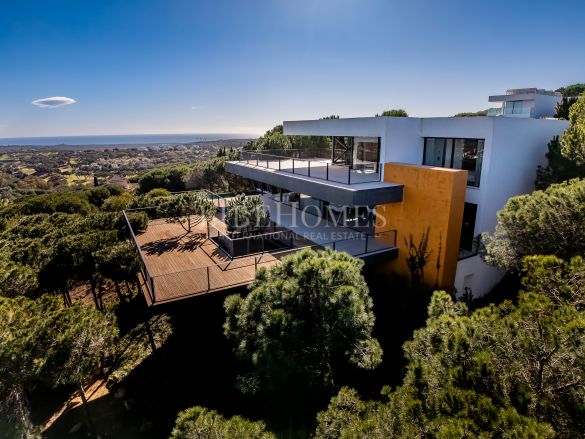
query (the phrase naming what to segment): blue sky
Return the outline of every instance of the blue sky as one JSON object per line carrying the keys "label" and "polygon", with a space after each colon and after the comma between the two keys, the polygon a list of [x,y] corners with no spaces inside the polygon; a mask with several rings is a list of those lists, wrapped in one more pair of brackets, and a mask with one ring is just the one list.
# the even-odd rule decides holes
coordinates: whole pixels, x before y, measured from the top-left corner
{"label": "blue sky", "polygon": [[[332,114],[348,117],[372,115],[385,109],[401,107],[414,116],[438,116],[488,108],[487,96],[504,92],[506,88],[531,87],[554,88],[576,82],[585,82],[585,27],[582,22],[585,6],[582,0],[532,1],[508,0],[423,1],[419,0],[208,0],[69,0],[0,0],[0,137],[159,133],[235,133],[258,134],[283,120],[306,119]],[[37,107],[31,101],[56,96],[69,97],[77,102],[56,108]]]}

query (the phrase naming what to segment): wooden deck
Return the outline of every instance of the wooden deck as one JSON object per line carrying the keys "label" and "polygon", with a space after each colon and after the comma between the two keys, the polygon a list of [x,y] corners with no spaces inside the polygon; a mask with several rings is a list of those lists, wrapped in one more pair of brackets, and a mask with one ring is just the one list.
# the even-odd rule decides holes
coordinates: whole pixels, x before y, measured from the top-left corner
{"label": "wooden deck", "polygon": [[[142,288],[149,305],[159,304],[201,294],[229,289],[234,287],[248,284],[254,280],[258,267],[269,267],[278,263],[280,257],[267,253],[239,258],[232,260],[211,241],[207,237],[207,223],[203,221],[193,227],[191,233],[187,234],[180,224],[168,223],[164,218],[150,221],[146,231],[136,237],[142,253],[149,277],[141,279]],[[216,218],[211,221],[213,226],[220,230],[225,230],[225,224]],[[154,301],[147,285],[150,284],[154,294]]]}

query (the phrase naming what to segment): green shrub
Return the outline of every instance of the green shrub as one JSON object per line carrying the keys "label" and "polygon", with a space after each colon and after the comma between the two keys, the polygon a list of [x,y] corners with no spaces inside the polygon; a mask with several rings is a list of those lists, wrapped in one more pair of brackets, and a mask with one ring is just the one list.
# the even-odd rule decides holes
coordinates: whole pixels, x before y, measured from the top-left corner
{"label": "green shrub", "polygon": [[209,410],[203,407],[197,406],[183,411],[179,414],[174,428],[169,439],[208,439],[212,438],[217,439],[276,439],[275,435],[267,431],[264,423],[260,421],[253,422],[239,416],[235,416],[228,419],[225,418],[213,410]]}
{"label": "green shrub", "polygon": [[138,181],[140,194],[145,194],[156,188],[162,188],[172,192],[185,191],[185,186],[184,179],[185,175],[189,169],[189,167],[182,165],[155,169],[147,172],[140,177]]}
{"label": "green shrub", "polygon": [[119,212],[127,208],[132,200],[133,196],[129,193],[124,193],[120,195],[111,196],[105,200],[101,207],[103,211],[115,212]]}
{"label": "green shrub", "polygon": [[138,212],[127,212],[128,219],[132,228],[132,230],[136,233],[140,232],[145,231],[148,225],[149,218],[146,212],[142,211]]}
{"label": "green shrub", "polygon": [[57,192],[40,195],[24,197],[7,206],[2,212],[3,216],[12,216],[20,214],[29,215],[41,213],[50,213],[59,212],[72,214],[75,213],[84,215],[89,213],[93,209],[88,200],[88,194],[84,191],[66,191],[64,192]]}
{"label": "green shrub", "polygon": [[163,197],[169,196],[172,194],[167,189],[161,188],[156,188],[151,190],[146,194],[146,195],[152,198]]}
{"label": "green shrub", "polygon": [[269,216],[267,211],[264,206],[261,196],[257,195],[247,196],[242,194],[233,198],[228,202],[227,211],[224,220],[230,232],[237,233],[249,233],[267,225]]}

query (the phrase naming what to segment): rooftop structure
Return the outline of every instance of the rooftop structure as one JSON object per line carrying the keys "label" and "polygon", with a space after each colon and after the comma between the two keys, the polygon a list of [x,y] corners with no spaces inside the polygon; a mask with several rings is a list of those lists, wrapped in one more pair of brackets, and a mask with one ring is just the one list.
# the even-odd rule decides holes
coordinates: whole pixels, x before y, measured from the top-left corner
{"label": "rooftop structure", "polygon": [[501,103],[501,107],[496,109],[487,115],[499,115],[509,117],[516,117],[539,118],[554,117],[557,103],[562,100],[562,94],[558,92],[548,90],[533,88],[523,88],[521,89],[508,89],[505,95],[495,95],[489,97],[489,102],[497,102]]}

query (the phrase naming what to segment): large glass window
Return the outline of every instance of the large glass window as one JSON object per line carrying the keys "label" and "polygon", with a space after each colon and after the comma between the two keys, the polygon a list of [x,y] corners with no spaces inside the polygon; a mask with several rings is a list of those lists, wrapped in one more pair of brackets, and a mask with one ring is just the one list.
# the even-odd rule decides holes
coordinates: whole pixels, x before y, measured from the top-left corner
{"label": "large glass window", "polygon": [[444,167],[445,161],[444,162],[445,150],[445,139],[437,138],[429,138],[426,140],[425,151],[424,164],[429,166]]}
{"label": "large glass window", "polygon": [[479,186],[484,145],[484,139],[462,139],[440,138],[426,138],[423,162],[424,165],[466,170],[468,171],[468,185],[477,187]]}
{"label": "large glass window", "polygon": [[507,101],[504,105],[504,114],[508,115],[513,114],[522,114],[524,110],[524,108],[523,101]]}
{"label": "large glass window", "polygon": [[299,209],[308,213],[318,216],[322,216],[323,210],[323,202],[318,199],[304,194],[300,194],[300,198]]}

